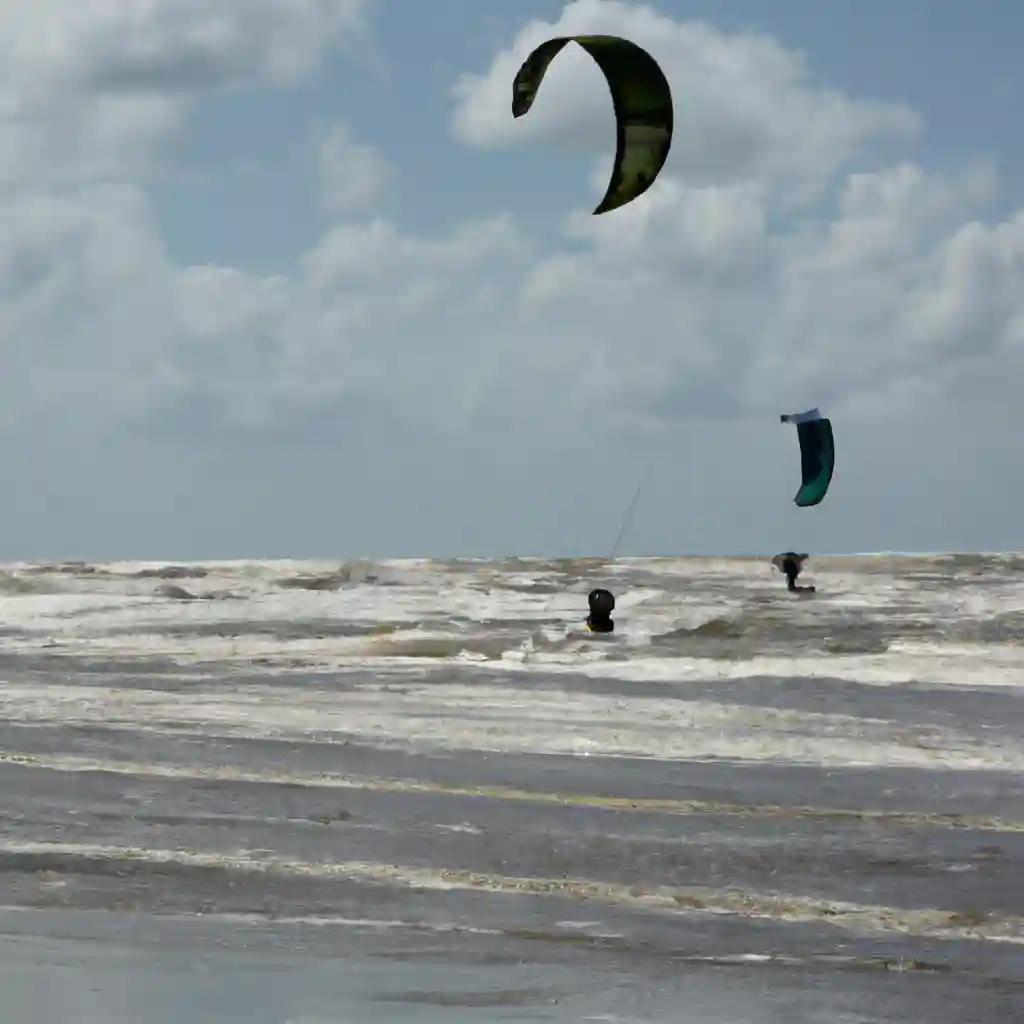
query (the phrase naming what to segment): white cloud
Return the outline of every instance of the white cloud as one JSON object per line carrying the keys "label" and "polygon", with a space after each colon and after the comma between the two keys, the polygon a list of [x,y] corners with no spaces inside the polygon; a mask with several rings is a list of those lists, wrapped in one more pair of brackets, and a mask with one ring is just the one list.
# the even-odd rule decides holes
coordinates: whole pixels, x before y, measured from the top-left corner
{"label": "white cloud", "polygon": [[347,125],[338,123],[331,126],[321,143],[320,152],[321,174],[324,206],[330,213],[339,214],[357,212],[372,206],[390,180],[392,170],[375,146],[358,142]]}
{"label": "white cloud", "polygon": [[[611,100],[602,73],[581,48],[568,47],[553,61],[530,114],[517,120],[511,115],[511,87],[519,66],[533,48],[549,37],[584,33],[622,35],[644,47],[660,62],[672,87],[676,111],[676,128],[667,168],[693,185],[723,185],[752,181],[793,189],[797,184],[818,182],[858,153],[866,143],[879,139],[912,137],[920,128],[919,118],[903,105],[869,100],[856,100],[814,82],[803,57],[761,33],[728,35],[700,22],[679,23],[646,7],[609,0],[578,0],[567,5],[557,22],[530,21],[507,49],[497,54],[485,72],[464,74],[453,88],[455,135],[462,141],[475,146],[548,145],[560,141],[607,153],[615,134]],[[595,184],[595,195],[603,193],[610,161]]]}
{"label": "white cloud", "polygon": [[257,278],[221,268],[190,268],[177,276],[181,331],[173,356],[178,397],[196,389],[217,403],[225,426],[263,429],[311,420],[322,426],[325,411],[347,425],[350,405],[406,419],[410,423],[453,429],[464,425],[464,417],[481,397],[476,376],[483,353],[480,327],[489,309],[503,309],[486,282],[487,273],[524,258],[524,248],[515,227],[506,216],[458,228],[449,237],[436,240],[409,238],[382,219],[334,225],[307,255],[295,277]]}
{"label": "white cloud", "polygon": [[296,81],[315,67],[329,48],[365,32],[368,0],[139,0],[7,0],[0,24],[0,179],[0,185],[26,180],[45,181],[118,178],[146,169],[156,149],[180,129],[195,100],[208,93],[260,82],[276,86]]}
{"label": "white cloud", "polygon": [[19,194],[0,204],[0,334],[3,338],[0,402],[6,422],[30,415],[71,414],[82,428],[91,421],[137,408],[153,384],[153,370],[174,338],[170,325],[175,314],[169,288],[172,269],[166,261],[146,197],[135,187],[106,185],[59,193],[38,191]]}
{"label": "white cloud", "polygon": [[[10,198],[0,245],[0,323],[14,350],[4,384],[13,410],[82,399],[116,376],[120,385],[103,414],[158,415],[177,428],[257,432],[350,429],[354,418],[481,433],[512,424],[544,443],[588,424],[647,424],[705,417],[755,416],[772,423],[777,412],[817,404],[864,417],[880,415],[880,398],[919,402],[1010,394],[1009,380],[1020,381],[1024,327],[1024,214],[993,225],[980,220],[999,183],[984,165],[941,176],[908,162],[849,173],[846,165],[879,138],[912,138],[919,120],[904,107],[843,96],[816,84],[801,57],[764,36],[727,34],[614,2],[579,0],[553,26],[532,22],[483,74],[463,78],[456,89],[455,124],[460,138],[480,145],[571,138],[608,148],[609,99],[585,56],[561,55],[532,114],[515,124],[508,109],[514,70],[531,45],[558,31],[614,32],[650,44],[670,75],[680,113],[672,163],[642,200],[604,217],[592,218],[584,181],[556,248],[540,252],[509,213],[457,226],[435,238],[413,237],[379,215],[356,220],[383,179],[377,152],[336,126],[323,151],[327,202],[350,219],[330,225],[291,272],[262,277],[223,267],[170,267],[142,192],[128,186]],[[313,66],[326,45],[360,21],[355,3],[132,3],[77,5],[44,54],[32,20],[51,4],[17,5],[15,22],[33,41],[10,76],[27,117],[18,131],[91,174],[112,173],[127,156],[146,153],[202,91],[256,80],[281,81]],[[80,114],[82,131],[67,138],[52,129],[50,112]],[[0,52],[16,53],[17,33],[0,29]],[[139,112],[165,112],[148,124]]]}
{"label": "white cloud", "polygon": [[[673,87],[678,117],[671,156],[656,185],[638,202],[603,218],[577,210],[565,222],[570,246],[539,261],[528,278],[523,299],[538,332],[557,339],[570,355],[555,369],[549,347],[531,353],[536,374],[580,407],[605,402],[672,418],[774,411],[809,404],[845,402],[851,409],[875,406],[870,396],[927,379],[936,402],[958,388],[956,367],[965,361],[996,379],[1014,364],[1007,354],[1024,309],[1018,223],[964,226],[982,213],[999,188],[991,168],[973,165],[960,174],[936,175],[907,162],[842,176],[838,173],[879,139],[912,141],[921,122],[904,106],[847,97],[816,83],[801,56],[754,32],[729,36],[701,23],[678,24],[646,8],[602,0],[577,0],[554,23],[530,22],[484,72],[464,75],[453,90],[455,136],[475,146],[549,146],[559,141],[608,150],[613,125],[608,87],[588,55],[569,47],[554,62],[531,114],[515,121],[510,114],[511,82],[521,61],[543,38],[579,32],[620,34],[647,46],[662,64]],[[590,180],[593,196],[605,188],[611,159],[603,157]]]}

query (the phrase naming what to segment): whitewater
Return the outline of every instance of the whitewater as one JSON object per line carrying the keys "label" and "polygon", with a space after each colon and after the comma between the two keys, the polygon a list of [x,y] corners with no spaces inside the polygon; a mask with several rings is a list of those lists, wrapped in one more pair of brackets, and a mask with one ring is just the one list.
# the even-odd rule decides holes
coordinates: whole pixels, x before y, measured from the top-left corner
{"label": "whitewater", "polygon": [[[812,557],[805,574],[816,595],[792,596],[767,558],[560,559],[14,564],[0,568],[0,986],[34,1012],[18,1021],[217,1020],[218,989],[203,990],[212,956],[248,955],[217,974],[250,971],[229,1000],[232,1013],[258,1024],[450,1019],[454,1008],[476,1020],[677,1020],[682,999],[702,1024],[816,1020],[1001,1022],[1024,1017],[1024,554]],[[615,634],[595,637],[583,629],[587,591],[598,585],[616,593]],[[132,958],[136,999],[128,1007],[110,953]],[[54,995],[54,962],[91,998]],[[182,984],[200,1001],[183,1010]]]}

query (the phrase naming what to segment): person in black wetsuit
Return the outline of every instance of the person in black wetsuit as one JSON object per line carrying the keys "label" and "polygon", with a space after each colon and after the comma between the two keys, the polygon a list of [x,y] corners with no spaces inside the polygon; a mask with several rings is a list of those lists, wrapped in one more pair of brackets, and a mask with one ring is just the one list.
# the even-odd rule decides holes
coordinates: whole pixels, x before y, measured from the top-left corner
{"label": "person in black wetsuit", "polygon": [[815,593],[816,589],[813,585],[803,586],[798,586],[796,581],[802,570],[802,563],[807,555],[798,555],[794,552],[788,552],[777,557],[774,561],[776,565],[786,576],[788,592],[797,593]]}
{"label": "person in black wetsuit", "polygon": [[589,613],[586,620],[586,624],[589,630],[596,633],[612,633],[614,629],[614,623],[610,616],[615,607],[615,599],[611,592],[602,588],[595,588],[589,593],[588,598]]}
{"label": "person in black wetsuit", "polygon": [[782,570],[786,577],[788,590],[794,593],[797,589],[796,584],[796,580],[800,572],[800,567],[798,562],[795,558],[787,557],[782,561]]}

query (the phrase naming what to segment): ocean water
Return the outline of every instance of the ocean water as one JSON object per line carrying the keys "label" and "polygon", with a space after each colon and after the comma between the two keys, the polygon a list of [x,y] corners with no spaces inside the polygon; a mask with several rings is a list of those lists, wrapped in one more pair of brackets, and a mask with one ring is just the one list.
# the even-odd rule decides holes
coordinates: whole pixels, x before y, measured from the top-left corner
{"label": "ocean water", "polygon": [[[1006,1022],[1024,1015],[1024,555],[822,557],[807,564],[815,596],[791,596],[767,559],[484,560],[287,563],[5,565],[0,573],[0,973],[7,1022],[243,1020],[264,1024],[421,1020],[698,1021],[704,1024],[828,1021]],[[600,638],[582,631],[588,589],[606,585],[617,595],[616,634]]]}

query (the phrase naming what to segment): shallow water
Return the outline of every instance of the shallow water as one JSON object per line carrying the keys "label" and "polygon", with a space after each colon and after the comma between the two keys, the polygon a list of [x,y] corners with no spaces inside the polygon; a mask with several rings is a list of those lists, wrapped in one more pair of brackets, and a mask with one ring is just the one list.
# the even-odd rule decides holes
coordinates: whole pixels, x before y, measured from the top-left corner
{"label": "shallow water", "polygon": [[[429,563],[8,566],[0,575],[0,817],[0,983],[17,1009],[13,1021],[162,1020],[337,1021],[468,1019],[677,1020],[680,1005],[700,1021],[1007,1021],[1024,1012],[1024,557],[999,555],[815,559],[807,567],[818,594],[794,599],[766,559],[564,560]],[[587,589],[601,584],[617,593],[616,635],[594,639],[580,631]]]}

